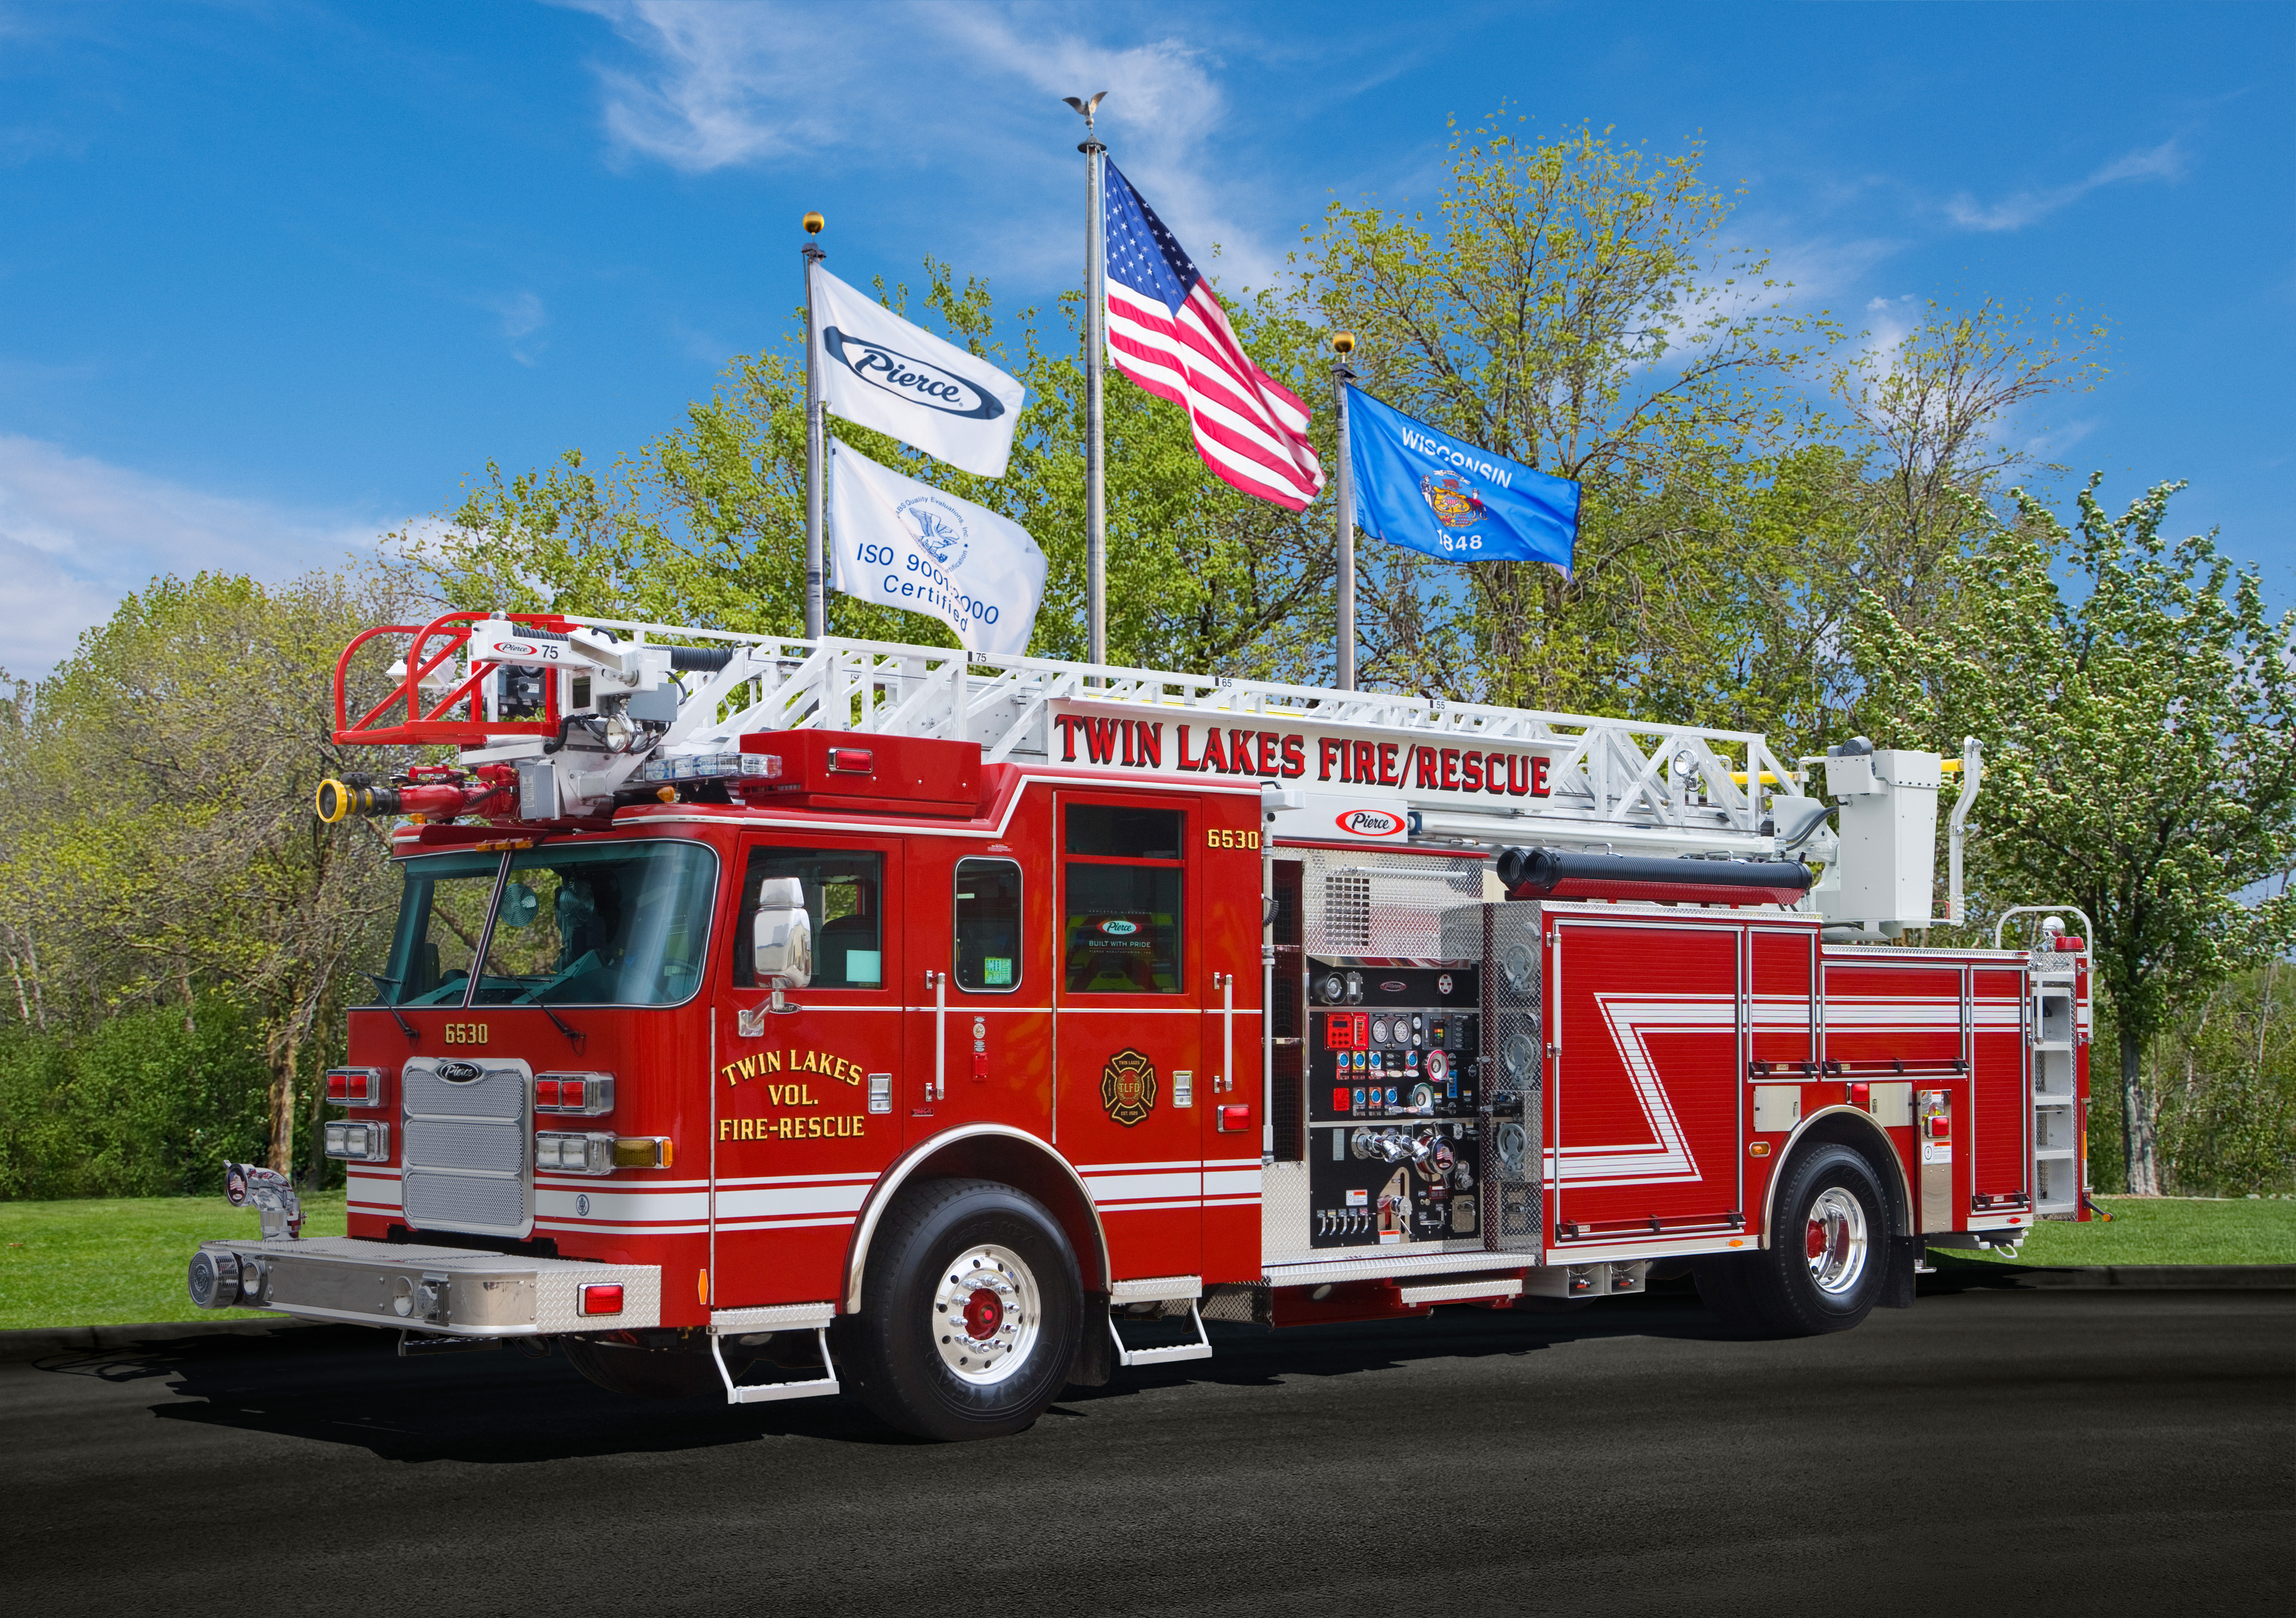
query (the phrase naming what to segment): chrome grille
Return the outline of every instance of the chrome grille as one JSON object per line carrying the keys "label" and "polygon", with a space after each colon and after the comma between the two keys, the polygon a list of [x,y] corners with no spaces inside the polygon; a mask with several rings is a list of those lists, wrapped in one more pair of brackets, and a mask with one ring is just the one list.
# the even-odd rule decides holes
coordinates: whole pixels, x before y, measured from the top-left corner
{"label": "chrome grille", "polygon": [[[531,1230],[531,1073],[522,1060],[480,1058],[415,1058],[402,1069],[404,1204],[409,1225],[417,1230],[450,1230],[523,1238]],[[478,1076],[459,1083],[447,1075],[475,1068]]]}

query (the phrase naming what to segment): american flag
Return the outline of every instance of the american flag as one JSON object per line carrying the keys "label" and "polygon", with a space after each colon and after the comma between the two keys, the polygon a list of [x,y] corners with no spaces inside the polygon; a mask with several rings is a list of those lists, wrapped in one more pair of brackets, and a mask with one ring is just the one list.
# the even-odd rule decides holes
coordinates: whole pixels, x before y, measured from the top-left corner
{"label": "american flag", "polygon": [[1199,453],[1216,476],[1241,491],[1294,511],[1303,510],[1324,486],[1324,477],[1307,434],[1311,415],[1302,401],[1254,366],[1231,327],[1223,307],[1186,253],[1112,163],[1103,161],[1107,340],[1111,357],[1119,369],[1145,389],[1187,409]]}

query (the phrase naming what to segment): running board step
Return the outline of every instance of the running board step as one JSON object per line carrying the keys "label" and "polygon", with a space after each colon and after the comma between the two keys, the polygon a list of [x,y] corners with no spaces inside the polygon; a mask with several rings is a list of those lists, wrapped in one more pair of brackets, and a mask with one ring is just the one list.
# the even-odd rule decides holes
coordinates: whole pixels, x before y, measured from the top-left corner
{"label": "running board step", "polygon": [[1511,1300],[1521,1295],[1523,1290],[1521,1279],[1512,1277],[1458,1283],[1446,1283],[1421,1286],[1405,1285],[1399,1287],[1400,1301],[1405,1307],[1456,1303]]}
{"label": "running board step", "polygon": [[[825,1333],[836,1312],[831,1303],[808,1305],[780,1305],[752,1309],[714,1312],[709,1331],[710,1349],[731,1405],[834,1395],[840,1392]],[[743,1336],[759,1330],[800,1330],[813,1329],[824,1373],[821,1377],[801,1381],[752,1385],[735,1385],[723,1357],[720,1344],[722,1335]]]}
{"label": "running board step", "polygon": [[1118,1327],[1114,1312],[1110,1313],[1109,1327],[1120,1366],[1130,1367],[1210,1358],[1213,1352],[1201,1316],[1198,1302],[1202,1295],[1202,1281],[1200,1276],[1186,1275],[1118,1280],[1111,1285],[1110,1296],[1113,1308],[1130,1303],[1188,1302],[1197,1342],[1136,1350],[1127,1346]]}

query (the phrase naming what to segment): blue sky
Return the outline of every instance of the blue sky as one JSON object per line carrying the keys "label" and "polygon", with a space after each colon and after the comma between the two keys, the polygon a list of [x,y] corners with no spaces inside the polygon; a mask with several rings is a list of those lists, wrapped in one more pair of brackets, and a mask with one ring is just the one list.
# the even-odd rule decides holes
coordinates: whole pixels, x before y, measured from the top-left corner
{"label": "blue sky", "polygon": [[1768,249],[1809,306],[1882,330],[1923,297],[2073,305],[2113,323],[2109,377],[2013,429],[2075,470],[2103,470],[2112,499],[2169,477],[2194,483],[2172,510],[2180,532],[2219,525],[2233,553],[2262,561],[2276,601],[2296,601],[2296,525],[2285,492],[2296,427],[2296,5],[1931,4],[1062,7],[968,4],[40,4],[0,0],[0,667],[36,675],[153,572],[214,567],[281,577],[447,506],[488,457],[523,469],[571,446],[610,455],[671,426],[732,354],[778,339],[800,296],[798,217],[824,210],[832,268],[850,281],[913,274],[926,252],[988,277],[1004,302],[1045,301],[1080,279],[1082,196],[1078,121],[1057,97],[1107,88],[1103,126],[1118,161],[1201,260],[1218,243],[1226,279],[1265,280],[1330,197],[1431,198],[1452,113],[1472,121],[1505,98],[1554,132],[1586,119],[1666,151],[1702,133],[1713,180],[1745,184],[1731,239]]}

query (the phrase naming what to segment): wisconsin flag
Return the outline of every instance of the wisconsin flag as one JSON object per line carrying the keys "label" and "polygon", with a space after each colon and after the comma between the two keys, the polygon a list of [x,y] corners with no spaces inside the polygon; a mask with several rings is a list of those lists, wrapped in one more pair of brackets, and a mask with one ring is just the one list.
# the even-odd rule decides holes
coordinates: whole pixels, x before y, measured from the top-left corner
{"label": "wisconsin flag", "polygon": [[1570,571],[1580,503],[1580,485],[1521,465],[1428,426],[1351,387],[1347,395],[1359,528],[1382,540],[1451,561],[1509,560],[1545,561]]}

